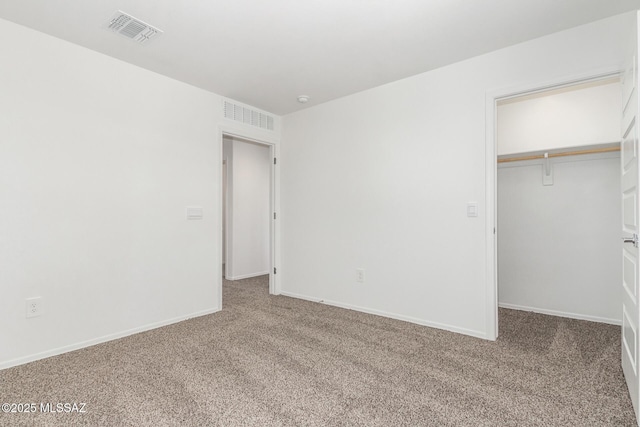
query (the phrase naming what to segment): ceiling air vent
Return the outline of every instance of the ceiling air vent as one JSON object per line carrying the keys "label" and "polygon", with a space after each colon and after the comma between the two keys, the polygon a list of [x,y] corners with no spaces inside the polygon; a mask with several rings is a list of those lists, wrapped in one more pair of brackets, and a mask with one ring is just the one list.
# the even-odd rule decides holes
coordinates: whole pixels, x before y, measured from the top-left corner
{"label": "ceiling air vent", "polygon": [[224,116],[225,118],[264,129],[270,130],[274,130],[274,120],[273,116],[267,114],[226,100],[223,101]]}
{"label": "ceiling air vent", "polygon": [[156,38],[164,32],[151,26],[136,18],[121,11],[117,11],[113,16],[110,22],[106,24],[106,28],[112,31],[139,43],[144,44],[148,43],[152,38]]}

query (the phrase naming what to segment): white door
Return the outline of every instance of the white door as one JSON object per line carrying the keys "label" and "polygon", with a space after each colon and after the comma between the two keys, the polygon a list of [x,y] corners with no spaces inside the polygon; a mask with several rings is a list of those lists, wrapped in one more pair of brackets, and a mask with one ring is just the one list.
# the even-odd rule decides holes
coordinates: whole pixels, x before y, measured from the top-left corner
{"label": "white door", "polygon": [[638,88],[637,57],[638,47],[637,32],[634,36],[633,58],[629,63],[622,78],[622,104],[623,108],[621,153],[622,215],[623,240],[622,251],[623,285],[622,342],[622,366],[636,416],[639,420],[639,347],[639,328],[640,314],[638,304],[638,283],[640,272],[638,241],[639,230],[638,225],[639,198],[638,151]]}

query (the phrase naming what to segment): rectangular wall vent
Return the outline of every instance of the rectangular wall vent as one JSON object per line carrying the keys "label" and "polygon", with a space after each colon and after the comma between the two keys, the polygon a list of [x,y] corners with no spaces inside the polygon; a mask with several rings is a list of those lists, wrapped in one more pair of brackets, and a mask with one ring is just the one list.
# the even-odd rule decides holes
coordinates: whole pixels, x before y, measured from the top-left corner
{"label": "rectangular wall vent", "polygon": [[240,105],[224,100],[223,103],[224,117],[228,119],[264,129],[270,130],[274,130],[274,117],[265,113]]}
{"label": "rectangular wall vent", "polygon": [[117,11],[113,16],[109,23],[106,24],[106,28],[141,44],[145,44],[153,38],[156,38],[164,32],[148,24],[121,11]]}

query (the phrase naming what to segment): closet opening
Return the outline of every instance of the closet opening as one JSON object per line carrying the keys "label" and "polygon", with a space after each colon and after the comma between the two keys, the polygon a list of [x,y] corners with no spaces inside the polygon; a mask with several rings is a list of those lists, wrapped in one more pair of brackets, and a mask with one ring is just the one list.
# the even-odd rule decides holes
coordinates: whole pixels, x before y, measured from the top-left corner
{"label": "closet opening", "polygon": [[615,75],[500,99],[495,104],[495,127],[496,155],[495,194],[497,313],[495,335],[500,317],[509,315],[514,310],[620,325],[622,313],[620,238],[622,223],[620,170],[621,110],[621,87],[619,77]]}
{"label": "closet opening", "polygon": [[271,144],[227,133],[222,133],[222,273],[224,281],[239,281],[252,279],[252,282],[268,283],[269,293],[274,293],[274,238],[275,204],[274,167],[275,147]]}

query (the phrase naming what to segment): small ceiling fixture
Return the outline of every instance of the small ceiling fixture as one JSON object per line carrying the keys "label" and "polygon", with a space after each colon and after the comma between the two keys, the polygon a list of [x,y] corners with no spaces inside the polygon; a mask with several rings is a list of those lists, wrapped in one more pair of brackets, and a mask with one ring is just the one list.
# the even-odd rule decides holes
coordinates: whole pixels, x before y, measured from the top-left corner
{"label": "small ceiling fixture", "polygon": [[301,95],[297,97],[297,101],[300,103],[304,103],[303,104],[308,102],[310,98],[308,98],[310,97],[305,95]]}

